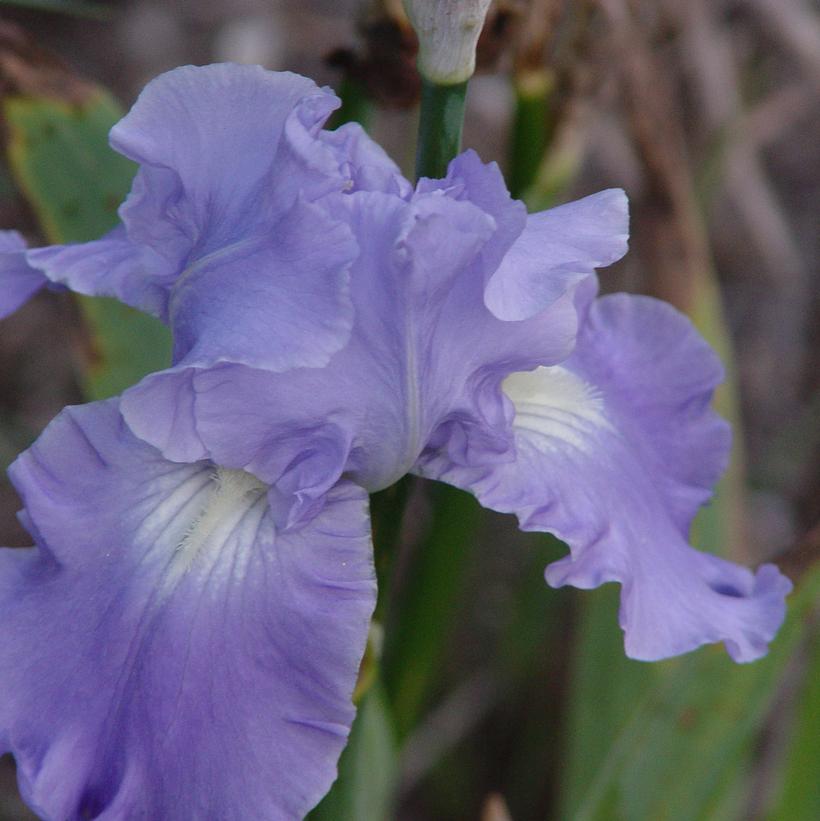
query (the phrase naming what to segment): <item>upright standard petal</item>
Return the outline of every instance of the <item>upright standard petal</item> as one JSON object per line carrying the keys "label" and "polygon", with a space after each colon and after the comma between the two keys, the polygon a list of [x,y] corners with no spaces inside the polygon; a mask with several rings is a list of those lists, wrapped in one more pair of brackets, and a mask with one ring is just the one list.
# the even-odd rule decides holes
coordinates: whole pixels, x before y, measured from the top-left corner
{"label": "upright standard petal", "polygon": [[568,288],[591,275],[596,268],[607,266],[621,258],[627,252],[628,232],[628,205],[625,193],[619,189],[610,189],[552,209],[529,216],[525,228],[490,280],[485,297],[488,307],[497,317],[508,320],[522,320],[533,316],[564,293]]}
{"label": "upright standard petal", "polygon": [[349,180],[346,190],[352,192],[361,190],[368,191],[379,191],[395,194],[406,199],[412,195],[413,187],[403,176],[399,168],[388,156],[382,147],[370,138],[359,123],[349,122],[332,131],[324,130],[319,132],[318,139],[334,152],[338,165],[342,172]]}
{"label": "upright standard petal", "polygon": [[[509,370],[557,363],[572,350],[577,315],[569,293],[528,322],[507,323],[493,316],[483,303],[487,267],[515,238],[504,208],[512,203],[507,194],[496,197],[497,170],[469,160],[442,188],[426,180],[411,198],[383,191],[362,191],[326,198],[321,205],[346,220],[360,248],[350,273],[355,319],[350,342],[321,370],[298,368],[281,375],[245,367],[190,368],[185,361],[169,372],[153,375],[123,396],[123,412],[134,431],[172,459],[209,457],[220,463],[250,470],[272,483],[281,483],[286,473],[280,455],[302,440],[312,466],[334,457],[326,472],[330,484],[343,472],[372,491],[389,485],[409,470],[432,437],[465,459],[471,450],[505,452],[510,446],[506,409],[495,389]],[[309,507],[329,484],[315,482],[310,470]],[[311,449],[305,432],[312,430],[318,445]],[[156,408],[169,408],[168,412],[158,424]]]}
{"label": "upright standard petal", "polygon": [[187,269],[174,288],[170,308],[174,340],[174,362],[202,368],[220,362],[234,362],[278,372],[294,367],[322,367],[348,339],[353,321],[353,309],[349,294],[349,269],[359,249],[349,227],[317,206],[300,199],[275,226],[275,242],[268,235],[251,239],[202,258]]}
{"label": "upright standard petal", "polygon": [[120,212],[123,225],[101,240],[81,245],[57,246],[30,252],[28,261],[49,279],[86,294],[110,295],[173,324],[176,341],[176,362],[191,353],[190,364],[203,365],[229,360],[279,371],[299,366],[320,367],[347,341],[353,321],[347,274],[358,249],[345,222],[315,204],[329,194],[375,187],[406,196],[408,186],[386,154],[359,129],[348,128],[332,133],[322,132],[322,124],[338,103],[336,96],[299,75],[265,71],[261,67],[223,64],[201,67],[188,66],[168,72],[148,84],[130,112],[111,130],[111,146],[140,164],[132,189]]}
{"label": "upright standard petal", "polygon": [[512,199],[496,162],[484,164],[474,150],[467,150],[453,159],[449,164],[447,176],[441,180],[424,178],[419,181],[417,188],[420,194],[438,191],[446,194],[448,198],[471,203],[480,208],[494,220],[495,230],[492,236],[481,249],[476,263],[483,286],[487,283],[524,230],[527,223],[526,208],[522,202]]}
{"label": "upright standard petal", "polygon": [[37,543],[36,549],[0,550],[0,751],[14,753],[22,794],[35,811],[49,821],[89,818],[139,818],[208,821],[219,818],[300,819],[329,788],[354,714],[351,699],[375,598],[366,493],[344,482],[333,488],[320,515],[299,531],[278,532],[271,518],[265,486],[250,474],[218,468],[209,463],[172,463],[129,433],[114,401],[65,410],[12,468],[11,476],[26,505],[22,518]]}
{"label": "upright standard petal", "polygon": [[26,257],[26,242],[17,231],[0,231],[0,318],[7,316],[15,311],[47,283],[46,277],[39,271],[28,264]]}
{"label": "upright standard petal", "polygon": [[111,147],[140,164],[134,189],[120,210],[131,240],[153,247],[177,267],[181,261],[206,255],[269,226],[300,195],[312,200],[341,186],[337,158],[315,138],[328,114],[338,106],[338,99],[307,78],[287,72],[268,72],[258,66],[219,64],[201,67],[187,66],[167,72],[148,83],[129,113],[111,131]]}
{"label": "upright standard petal", "polygon": [[502,387],[514,409],[515,458],[511,462],[471,468],[456,466],[436,451],[426,453],[419,467],[421,473],[473,491],[486,507],[517,514],[523,529],[553,532],[570,545],[572,555],[548,567],[548,582],[590,588],[611,580],[623,584],[620,618],[629,656],[649,661],[685,652],[705,643],[723,641],[733,659],[747,662],[764,654],[784,616],[784,598],[791,584],[769,564],[756,573],[689,547],[684,538],[693,514],[706,499],[727,458],[729,429],[708,407],[713,390],[723,374],[716,357],[683,316],[669,306],[649,298],[616,295],[592,302],[574,354],[561,366],[511,374]]}

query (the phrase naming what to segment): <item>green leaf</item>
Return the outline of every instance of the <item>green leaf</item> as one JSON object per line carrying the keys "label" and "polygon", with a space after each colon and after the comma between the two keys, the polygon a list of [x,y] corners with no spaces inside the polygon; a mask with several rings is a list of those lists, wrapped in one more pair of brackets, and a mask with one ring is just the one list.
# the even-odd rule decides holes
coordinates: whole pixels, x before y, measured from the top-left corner
{"label": "green leaf", "polygon": [[[569,684],[568,714],[563,778],[560,793],[562,810],[560,817],[573,818],[588,792],[589,786],[603,769],[614,741],[625,725],[632,708],[653,683],[655,672],[653,668],[627,658],[624,654],[622,633],[616,620],[620,587],[606,585],[598,590],[576,593],[579,615],[579,623],[574,639],[576,644]],[[602,793],[599,797],[601,805],[609,796]]]}
{"label": "green leaf", "polygon": [[[740,805],[737,799],[738,782],[747,776],[752,746],[796,648],[804,641],[820,592],[820,564],[807,574],[790,600],[789,615],[767,657],[750,665],[735,665],[720,647],[705,648],[688,656],[653,665],[624,661],[609,669],[605,658],[597,662],[601,667],[596,676],[574,681],[576,700],[568,735],[583,740],[575,744],[567,776],[565,800],[561,816],[580,821],[644,821],[649,818],[662,818],[666,821],[708,821],[733,817],[715,814]],[[608,648],[613,636],[597,636],[585,629],[581,658],[590,661],[597,642]],[[614,601],[600,604],[602,614],[608,608],[610,624],[615,625]],[[605,590],[590,594],[603,599],[611,594]],[[598,691],[589,690],[597,679]]]}
{"label": "green leaf", "polygon": [[430,519],[424,538],[413,556],[405,587],[391,595],[387,617],[383,666],[385,684],[392,708],[400,740],[414,727],[426,703],[437,675],[463,587],[464,573],[482,516],[481,508],[473,497],[444,484],[430,485]]}
{"label": "green leaf", "polygon": [[82,103],[73,104],[42,97],[12,96],[4,99],[4,112],[9,128],[8,154],[15,177],[38,217],[44,231],[52,242],[85,241],[95,239],[117,224],[116,210],[129,189],[136,167],[131,161],[112,151],[107,142],[108,131],[122,114],[113,98],[98,90]]}
{"label": "green leaf", "polygon": [[113,299],[82,297],[81,302],[84,314],[93,330],[94,338],[98,352],[96,361],[92,362],[85,376],[85,393],[91,399],[101,399],[118,395],[148,374],[170,366],[171,339],[168,329],[157,320],[141,313]]}
{"label": "green leaf", "polygon": [[330,792],[308,817],[309,821],[386,821],[393,816],[391,809],[393,790],[397,774],[396,748],[390,719],[387,712],[384,694],[380,684],[377,680],[363,698],[346,747],[340,759],[338,778]]}
{"label": "green leaf", "polygon": [[809,627],[809,645],[807,649],[802,691],[798,696],[797,708],[793,720],[793,736],[785,758],[780,794],[772,813],[767,816],[768,821],[816,821],[820,816],[820,779],[818,775],[820,756],[820,625],[814,624]]}
{"label": "green leaf", "polygon": [[[764,675],[777,657],[787,640],[777,637],[770,658],[749,667],[735,667],[721,650],[705,649],[684,658],[660,664],[646,665],[625,658],[617,617],[617,587],[580,595],[581,624],[573,678],[568,753],[562,807],[567,816],[592,819],[627,819],[653,817],[669,819],[731,818],[729,807],[738,807],[738,780],[742,777],[750,739],[758,728],[762,710],[744,712],[744,704],[721,692],[725,682],[737,678],[739,691]],[[693,309],[693,321],[727,364],[728,377],[715,396],[715,408],[731,422],[736,433],[731,465],[717,486],[714,501],[699,512],[689,535],[694,546],[743,561],[743,506],[745,493],[742,446],[731,346],[724,322],[720,295],[713,277],[703,276],[698,284]],[[737,722],[718,721],[695,729],[689,725],[706,715],[711,707],[737,714]],[[754,691],[759,704],[767,701],[778,682],[782,666]],[[726,758],[716,763],[699,749],[708,731],[717,729],[712,749],[722,750]],[[684,779],[688,766],[708,760],[716,765],[690,777],[697,783]],[[643,722],[651,737],[636,736],[632,722]],[[682,785],[686,795],[678,795],[678,803],[690,816],[672,808],[671,801]],[[647,803],[652,797],[668,796],[670,805],[661,807]],[[721,815],[703,815],[707,803],[716,813],[719,800]],[[590,784],[596,784],[596,796],[590,799]],[[625,757],[623,763],[613,764],[620,754]],[[609,805],[617,798],[617,812]],[[681,773],[681,781],[675,781],[674,772]],[[638,752],[625,749],[632,743]],[[635,782],[629,780],[632,765]]]}
{"label": "green leaf", "polygon": [[[117,208],[129,190],[136,166],[110,149],[107,139],[108,131],[121,115],[119,107],[106,92],[96,90],[80,103],[71,103],[44,97],[10,96],[3,99],[3,110],[8,132],[8,157],[10,168],[19,187],[33,209],[48,240],[54,243],[86,241],[98,238],[117,223]],[[170,361],[170,333],[160,322],[112,300],[81,298],[81,304],[92,329],[95,357],[85,377],[87,394],[92,400],[114,395],[136,382],[147,373],[167,367]]]}

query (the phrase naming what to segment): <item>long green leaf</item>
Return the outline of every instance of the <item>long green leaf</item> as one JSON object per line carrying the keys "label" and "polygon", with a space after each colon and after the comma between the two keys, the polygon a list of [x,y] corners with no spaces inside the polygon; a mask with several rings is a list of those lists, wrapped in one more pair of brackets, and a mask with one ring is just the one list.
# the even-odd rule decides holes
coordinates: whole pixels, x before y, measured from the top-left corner
{"label": "long green leaf", "polygon": [[[803,642],[820,595],[820,565],[804,578],[798,590],[791,598],[788,618],[766,658],[751,665],[733,665],[721,648],[706,648],[688,656],[652,666],[629,663],[637,697],[630,708],[621,701],[618,732],[611,736],[612,721],[597,728],[611,743],[599,745],[582,777],[571,772],[561,816],[579,821],[643,821],[656,818],[668,821],[712,821],[718,807],[739,806],[735,792],[748,773],[750,750],[796,648]],[[577,708],[570,731],[588,735],[596,731],[593,714],[582,717],[589,726],[581,726],[581,710]],[[610,700],[610,692],[600,676],[601,691],[582,700],[586,706]],[[592,595],[607,596],[606,590]]]}
{"label": "long green leaf", "polygon": [[434,684],[464,581],[464,570],[480,524],[482,512],[477,502],[469,495],[443,484],[430,486],[430,520],[425,537],[413,560],[406,584],[389,603],[383,666],[386,688],[393,710],[399,737],[403,738],[416,723]]}
{"label": "long green leaf", "polygon": [[[68,103],[44,97],[10,96],[3,99],[3,111],[8,131],[8,161],[16,182],[33,209],[48,240],[55,243],[85,241],[98,238],[117,223],[116,209],[128,192],[135,170],[134,164],[111,150],[107,141],[108,131],[122,114],[114,99],[98,89],[81,103]],[[96,399],[117,394],[149,372],[166,367],[170,361],[170,335],[160,322],[110,300],[83,298],[81,302],[92,329],[95,357],[85,377],[87,396]]]}
{"label": "long green leaf", "polygon": [[387,821],[392,817],[391,806],[394,785],[397,772],[395,740],[381,683],[376,680],[363,698],[346,747],[340,759],[338,778],[330,792],[309,816],[309,821]]}
{"label": "long green leaf", "polygon": [[[722,677],[734,675],[735,668],[718,653],[713,666],[702,660],[716,656],[710,649],[661,665],[643,665],[624,658],[622,635],[617,626],[617,588],[579,596],[581,619],[572,684],[562,810],[568,819],[586,808],[582,817],[600,819],[636,819],[650,807],[640,803],[665,792],[671,797],[681,782],[672,783],[674,771],[684,774],[691,760],[708,760],[697,750],[697,734],[680,734],[675,716],[685,723],[691,716],[704,714],[710,702],[720,708]],[[732,463],[718,485],[713,502],[698,513],[690,537],[694,546],[743,559],[743,458],[735,383],[732,377],[732,351],[723,320],[719,293],[712,278],[704,277],[698,285],[693,314],[694,323],[726,362],[729,376],[716,395],[716,409],[733,423],[735,442]],[[719,799],[708,790],[720,791],[724,814],[735,797],[725,793],[743,777],[748,741],[756,728],[739,721],[733,725],[715,722],[727,735],[713,738],[715,748],[734,752],[734,769],[718,766],[701,774],[702,781],[689,785],[678,803],[694,814],[687,817],[665,806],[661,818],[699,819],[706,801]],[[636,740],[627,730],[636,715],[646,723],[649,703],[657,705],[658,714],[651,723],[653,738]],[[612,766],[617,755],[634,755],[640,778],[627,786],[627,769]],[[699,704],[698,710],[688,713],[680,706],[688,701]],[[719,787],[710,778],[718,772],[725,776]],[[639,753],[624,752],[629,743],[638,744]],[[598,785],[594,799],[590,798],[590,784]],[[768,660],[749,669],[765,670]],[[669,691],[671,676],[677,689]],[[776,675],[770,683],[773,688],[779,679]],[[600,775],[611,770],[616,776]],[[758,691],[760,701],[767,695]]]}
{"label": "long green leaf", "polygon": [[809,644],[806,655],[807,663],[803,678],[803,687],[798,700],[797,708],[793,721],[794,733],[786,754],[781,790],[773,811],[768,817],[768,821],[816,821],[820,816],[820,778],[818,774],[820,767],[820,624],[816,624],[810,629]]}

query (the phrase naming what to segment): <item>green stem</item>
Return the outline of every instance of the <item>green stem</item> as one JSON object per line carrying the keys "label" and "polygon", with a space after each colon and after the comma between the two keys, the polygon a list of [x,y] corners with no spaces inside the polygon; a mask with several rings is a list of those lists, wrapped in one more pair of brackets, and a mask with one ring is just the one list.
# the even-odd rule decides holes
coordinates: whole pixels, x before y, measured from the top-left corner
{"label": "green stem", "polygon": [[446,175],[448,162],[460,152],[467,82],[451,85],[437,85],[423,78],[416,161],[416,177],[442,178]]}
{"label": "green stem", "polygon": [[357,81],[346,77],[341,81],[338,93],[342,103],[341,107],[334,113],[330,126],[335,129],[349,122],[359,122],[367,131],[370,127],[373,111],[373,105],[365,92],[363,85]]}
{"label": "green stem", "polygon": [[480,528],[481,508],[472,496],[440,482],[429,486],[429,520],[413,550],[412,561],[407,568],[400,589],[392,589],[388,605],[382,662],[383,681],[391,703],[394,722],[399,738],[405,738],[420,719],[441,665],[461,596],[471,551]]}
{"label": "green stem", "polygon": [[412,487],[412,478],[406,475],[391,487],[370,496],[370,507],[375,555],[375,567],[377,576],[379,593],[374,619],[383,624],[387,605],[390,598],[390,585],[393,562],[399,550],[404,520],[404,510],[409,498]]}
{"label": "green stem", "polygon": [[[392,568],[400,540],[402,515],[412,485],[406,476],[398,485],[372,497],[376,561],[380,585],[379,615],[387,624],[381,669],[386,691],[391,703],[393,722],[402,737],[406,735],[418,719],[448,632],[447,627],[461,587],[464,566],[476,519],[473,499],[447,487],[436,488],[432,494],[432,518],[429,531],[421,544],[400,590],[391,588]],[[417,177],[441,178],[446,175],[448,163],[460,152],[467,83],[440,86],[423,78],[416,162]]]}
{"label": "green stem", "polygon": [[509,160],[509,187],[513,197],[521,199],[534,181],[552,135],[554,124],[550,117],[553,100],[554,81],[546,69],[520,71],[514,82],[516,99]]}
{"label": "green stem", "polygon": [[[446,175],[448,162],[460,151],[467,82],[454,85],[438,85],[423,79],[417,154],[417,177],[441,178]],[[412,486],[410,477],[406,477],[391,488],[371,496],[371,515],[373,523],[376,567],[380,591],[375,617],[377,621],[384,622],[388,607],[396,593],[391,588],[392,567],[401,542],[403,515]]]}

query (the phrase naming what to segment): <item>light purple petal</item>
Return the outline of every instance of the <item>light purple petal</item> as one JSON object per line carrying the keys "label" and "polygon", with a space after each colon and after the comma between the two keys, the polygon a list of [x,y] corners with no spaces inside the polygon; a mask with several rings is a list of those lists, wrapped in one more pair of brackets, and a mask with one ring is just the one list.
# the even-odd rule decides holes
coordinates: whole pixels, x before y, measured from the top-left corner
{"label": "light purple petal", "polygon": [[576,352],[567,365],[582,374],[584,379],[604,392],[608,411],[640,450],[640,457],[655,477],[657,490],[663,494],[666,510],[685,536],[697,510],[711,498],[713,487],[728,465],[731,442],[730,426],[710,408],[714,391],[724,378],[724,369],[717,355],[686,318],[668,304],[651,298],[616,294],[592,301]]}
{"label": "light purple petal", "polygon": [[0,253],[12,253],[25,250],[27,246],[26,241],[19,232],[10,230],[0,230]]}
{"label": "light purple petal", "polygon": [[127,116],[111,130],[112,147],[141,164],[134,186],[120,213],[130,241],[150,248],[166,265],[155,267],[155,280],[166,287],[175,342],[175,362],[188,353],[192,365],[231,360],[281,370],[296,366],[325,365],[330,353],[346,343],[352,320],[346,273],[356,248],[344,225],[308,202],[350,186],[341,155],[318,138],[323,122],[339,102],[335,96],[296,74],[268,72],[257,66],[221,65],[176,68],[148,84]]}
{"label": "light purple petal", "polygon": [[123,225],[98,242],[31,251],[28,259],[50,279],[87,294],[113,296],[172,323],[176,344],[174,361],[202,366],[225,360],[278,370],[325,365],[331,353],[346,344],[352,322],[347,270],[358,250],[348,227],[329,209],[318,206],[326,195],[373,187],[407,195],[408,186],[396,167],[362,130],[352,127],[329,133],[320,129],[339,100],[298,74],[268,72],[260,67],[223,64],[201,67],[187,66],[162,75],[148,84],[130,112],[111,130],[112,147],[141,164],[128,198],[119,211]]}
{"label": "light purple petal", "polygon": [[784,598],[791,584],[769,564],[756,573],[690,548],[684,537],[689,522],[725,463],[728,446],[728,428],[707,406],[722,371],[714,355],[684,317],[666,304],[648,298],[619,295],[600,299],[591,305],[574,354],[561,366],[514,374],[504,381],[504,391],[514,406],[515,460],[470,468],[459,466],[437,452],[426,453],[419,472],[471,490],[487,507],[517,514],[523,529],[553,532],[570,545],[572,555],[548,567],[547,580],[554,586],[569,584],[588,589],[613,580],[623,584],[620,622],[625,632],[626,652],[635,659],[652,660],[685,652],[705,643],[723,641],[733,659],[746,662],[763,655],[784,617]]}
{"label": "light purple petal", "polygon": [[334,152],[338,166],[350,181],[347,191],[380,191],[397,195],[406,199],[412,194],[413,187],[402,175],[400,170],[381,147],[369,137],[360,124],[353,122],[349,122],[332,131],[320,131],[317,139]]}
{"label": "light purple petal", "polygon": [[495,221],[495,233],[481,250],[476,266],[484,285],[499,267],[504,257],[519,238],[527,223],[526,209],[523,203],[511,198],[502,175],[496,163],[483,163],[475,151],[467,150],[449,162],[447,176],[440,180],[422,178],[417,185],[418,192],[423,194],[436,191],[446,192],[448,197],[460,201],[467,201],[479,207]]}
{"label": "light purple petal", "polygon": [[[409,199],[380,191],[361,191],[326,199],[324,206],[345,219],[355,237],[360,252],[351,269],[351,291],[356,319],[350,342],[320,371],[300,367],[280,376],[248,368],[224,366],[193,372],[184,362],[172,371],[151,376],[123,396],[123,412],[136,434],[160,448],[169,459],[210,457],[221,463],[245,468],[278,485],[282,475],[282,442],[305,441],[310,465],[322,465],[331,484],[342,471],[372,491],[391,484],[412,466],[431,438],[448,440],[448,447],[463,458],[472,450],[504,452],[510,448],[507,412],[496,387],[508,370],[559,361],[571,351],[576,328],[576,312],[570,295],[529,322],[505,323],[490,314],[483,302],[482,253],[498,231],[494,217],[468,199],[436,189],[415,194]],[[322,482],[307,487],[310,503],[321,496]],[[310,430],[316,437],[316,455],[307,445]]]}
{"label": "light purple petal", "polygon": [[266,236],[248,240],[197,261],[176,284],[170,307],[174,339],[174,362],[203,367],[226,360],[281,372],[295,366],[314,367],[326,365],[332,355],[348,338],[354,316],[348,290],[349,268],[359,249],[348,227],[318,206],[300,199],[275,226],[275,242]]}
{"label": "light purple petal", "polygon": [[131,240],[150,246],[177,265],[188,257],[199,258],[271,224],[300,194],[311,200],[343,185],[336,158],[315,139],[326,117],[339,104],[336,97],[302,76],[285,72],[268,72],[258,66],[219,64],[201,67],[187,66],[165,73],[148,83],[131,110],[111,131],[111,147],[141,164],[135,188],[120,210]]}
{"label": "light purple petal", "polygon": [[592,274],[594,269],[613,263],[626,253],[628,237],[628,202],[621,189],[609,189],[576,201],[528,217],[526,227],[490,280],[485,296],[488,307],[497,317],[508,320],[521,320],[529,318],[566,293],[567,289]]}
{"label": "light purple petal", "polygon": [[0,231],[0,318],[10,315],[21,306],[46,284],[47,280],[40,272],[30,266],[26,259],[26,242],[17,231]]}
{"label": "light purple petal", "polygon": [[16,756],[22,795],[42,819],[95,818],[300,819],[329,788],[354,714],[351,699],[375,598],[366,494],[346,482],[331,490],[320,516],[304,527],[285,534],[275,531],[263,486],[252,476],[199,463],[171,463],[129,433],[114,401],[65,410],[11,471],[26,506],[24,519],[39,545],[33,550],[0,550],[0,752],[10,751]]}
{"label": "light purple petal", "polygon": [[[345,466],[349,456],[358,462],[347,467],[356,480],[370,487],[390,484],[412,464],[429,420],[420,404],[425,395],[415,393],[408,374],[408,341],[408,311],[425,309],[425,286],[439,283],[446,292],[450,277],[468,260],[490,226],[469,204],[454,203],[453,221],[464,229],[451,231],[439,265],[426,267],[426,258],[413,276],[414,245],[435,235],[450,223],[435,207],[448,204],[443,197],[435,197],[416,210],[399,197],[376,192],[339,196],[332,205],[347,217],[362,250],[351,271],[356,324],[350,343],[322,370],[299,368],[279,376],[253,369],[226,366],[193,372],[183,367],[150,377],[124,395],[123,412],[134,431],[172,458],[202,452],[227,465],[241,464],[272,482],[279,480],[282,431],[291,442],[296,441],[291,425],[322,432],[317,441],[337,440],[343,448],[330,447],[332,456],[341,460],[329,475]],[[174,417],[173,429],[157,421],[156,408],[185,408]],[[479,219],[476,227],[470,223],[471,216]],[[422,334],[418,342],[429,342]]]}
{"label": "light purple petal", "polygon": [[65,285],[76,292],[88,295],[114,297],[147,313],[166,319],[168,294],[168,289],[175,276],[171,274],[164,279],[154,274],[164,267],[161,259],[145,246],[136,245],[128,240],[123,226],[119,226],[99,240],[78,244],[59,245],[30,250],[27,255],[29,263],[51,282]]}
{"label": "light purple petal", "polygon": [[334,374],[325,369],[299,369],[285,376],[233,364],[224,364],[204,369],[179,367],[149,376],[123,396],[120,405],[130,427],[138,436],[158,447],[167,458],[177,461],[210,459],[228,467],[248,470],[276,488],[274,516],[278,524],[290,528],[311,517],[323,505],[325,495],[339,480],[349,460],[356,423],[345,404],[354,401],[362,383],[352,374]]}

